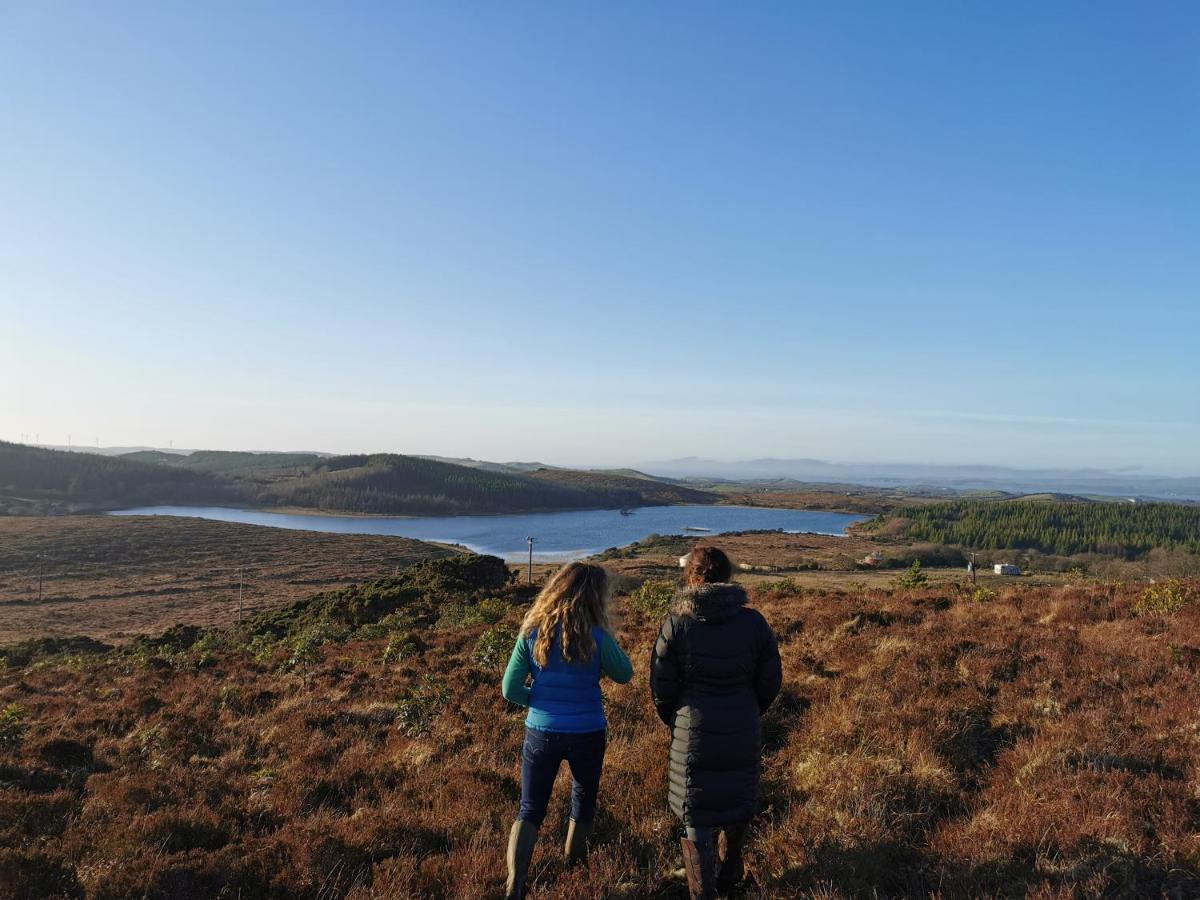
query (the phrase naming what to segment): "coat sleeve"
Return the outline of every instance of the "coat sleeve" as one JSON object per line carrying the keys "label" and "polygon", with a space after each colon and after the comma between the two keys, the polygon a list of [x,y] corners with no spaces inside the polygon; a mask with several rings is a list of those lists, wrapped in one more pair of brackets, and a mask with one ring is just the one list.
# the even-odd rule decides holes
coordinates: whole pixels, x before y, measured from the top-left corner
{"label": "coat sleeve", "polygon": [[765,713],[780,692],[782,684],[782,668],[776,635],[763,617],[762,622],[763,637],[756,664],[754,685],[760,713]]}
{"label": "coat sleeve", "polygon": [[651,654],[650,675],[650,684],[652,699],[659,717],[668,727],[673,725],[674,714],[683,691],[683,673],[679,661],[674,619],[669,617],[663,624]]}
{"label": "coat sleeve", "polygon": [[526,640],[518,634],[508,665],[502,679],[502,694],[505,699],[520,706],[529,707],[531,698],[531,688],[526,685],[526,680],[531,674],[528,646]]}
{"label": "coat sleeve", "polygon": [[602,674],[619,684],[626,684],[632,679],[633,673],[632,664],[628,657],[620,647],[615,637],[606,632],[602,637],[600,654]]}

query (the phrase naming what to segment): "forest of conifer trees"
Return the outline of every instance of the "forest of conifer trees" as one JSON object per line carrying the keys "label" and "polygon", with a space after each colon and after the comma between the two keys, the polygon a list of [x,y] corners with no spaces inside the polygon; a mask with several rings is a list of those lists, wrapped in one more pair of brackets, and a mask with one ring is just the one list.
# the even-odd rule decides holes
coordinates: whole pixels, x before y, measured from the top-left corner
{"label": "forest of conifer trees", "polygon": [[919,506],[902,506],[874,521],[872,528],[879,529],[886,523],[903,522],[903,534],[907,539],[981,549],[1020,549],[1060,555],[1094,553],[1135,558],[1157,547],[1200,553],[1200,506],[1159,503],[1102,502],[1070,502],[1035,500],[993,501],[955,500]]}

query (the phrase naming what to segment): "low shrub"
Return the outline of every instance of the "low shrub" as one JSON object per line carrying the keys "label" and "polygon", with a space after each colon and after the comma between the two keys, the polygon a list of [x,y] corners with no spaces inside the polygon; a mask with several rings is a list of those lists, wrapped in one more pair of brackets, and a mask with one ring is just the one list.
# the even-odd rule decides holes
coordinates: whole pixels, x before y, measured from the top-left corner
{"label": "low shrub", "polygon": [[629,596],[629,606],[636,611],[651,619],[660,619],[666,616],[677,587],[672,581],[664,579],[647,579],[642,585]]}
{"label": "low shrub", "polygon": [[477,667],[486,671],[491,671],[506,663],[513,649],[517,636],[517,628],[504,624],[497,624],[485,631],[476,644],[472,653],[472,661]]}
{"label": "low shrub", "polygon": [[381,661],[386,666],[412,657],[422,652],[426,649],[425,643],[415,635],[409,632],[403,632],[396,635],[389,640],[381,655]]}
{"label": "low shrub", "polygon": [[0,750],[14,751],[19,748],[27,729],[24,710],[20,705],[12,703],[0,710]]}
{"label": "low shrub", "polygon": [[397,711],[396,725],[412,738],[429,732],[437,716],[450,697],[450,691],[431,675],[425,675],[417,686],[406,690],[396,703]]}
{"label": "low shrub", "polygon": [[1176,612],[1197,599],[1197,591],[1177,578],[1165,582],[1147,587],[1133,605],[1134,611],[1140,615],[1166,615]]}

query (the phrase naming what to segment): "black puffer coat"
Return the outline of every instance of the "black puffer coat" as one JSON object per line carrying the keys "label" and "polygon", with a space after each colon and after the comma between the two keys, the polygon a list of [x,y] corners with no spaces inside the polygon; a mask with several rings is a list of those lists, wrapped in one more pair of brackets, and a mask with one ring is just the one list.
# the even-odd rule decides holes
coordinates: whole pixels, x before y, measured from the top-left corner
{"label": "black puffer coat", "polygon": [[686,825],[702,827],[733,825],[749,821],[755,811],[758,795],[761,751],[760,718],[778,694],[783,679],[776,637],[761,613],[746,607],[747,597],[742,587],[732,584],[709,584],[686,589],[677,595],[655,645],[651,661],[651,690],[659,717],[674,731],[671,745],[669,799],[672,810]]}

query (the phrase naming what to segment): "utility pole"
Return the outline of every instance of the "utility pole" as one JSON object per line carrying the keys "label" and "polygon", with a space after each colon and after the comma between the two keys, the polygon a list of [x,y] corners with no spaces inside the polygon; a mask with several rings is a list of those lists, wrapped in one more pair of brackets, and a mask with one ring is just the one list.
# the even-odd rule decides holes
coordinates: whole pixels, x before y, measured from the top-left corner
{"label": "utility pole", "polygon": [[527,537],[529,553],[528,561],[527,580],[529,584],[532,584],[532,565],[533,547],[535,542],[535,538],[531,536]]}
{"label": "utility pole", "polygon": [[976,584],[976,554],[972,551],[969,567],[973,587]]}

